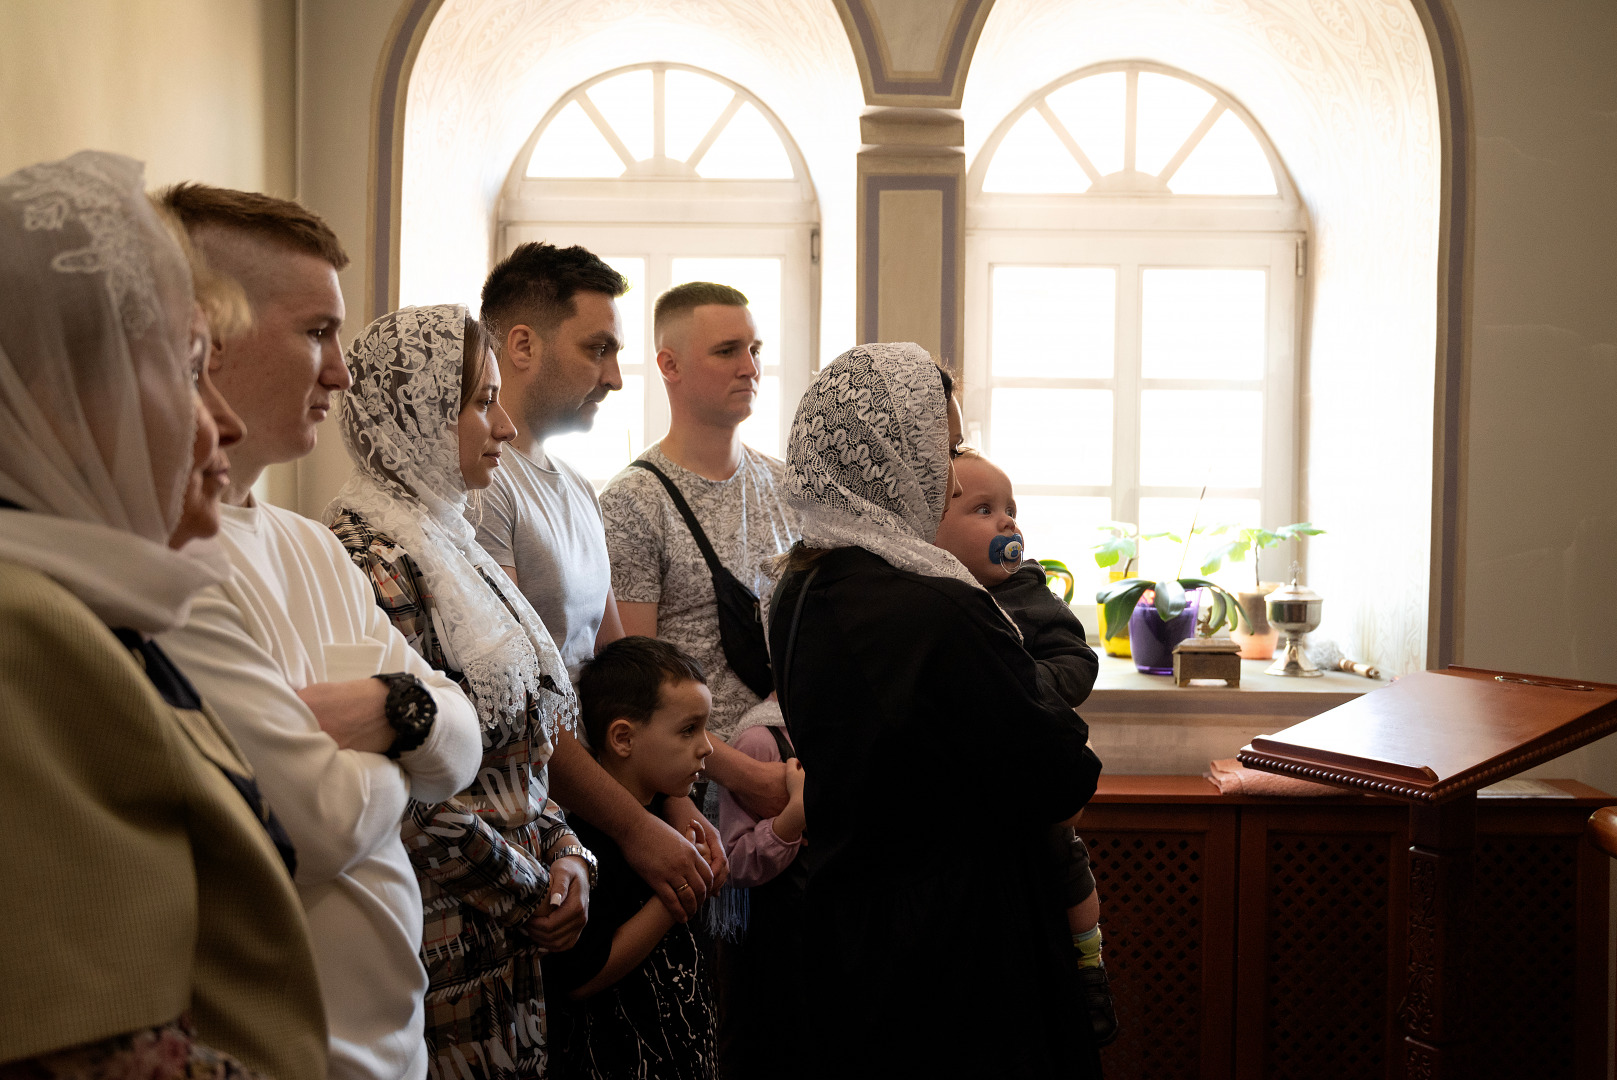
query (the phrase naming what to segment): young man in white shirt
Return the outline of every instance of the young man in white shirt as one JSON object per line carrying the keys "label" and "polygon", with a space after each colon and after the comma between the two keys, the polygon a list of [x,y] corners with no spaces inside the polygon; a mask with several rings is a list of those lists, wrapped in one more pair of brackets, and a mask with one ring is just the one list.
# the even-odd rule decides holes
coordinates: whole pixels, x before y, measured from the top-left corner
{"label": "young man in white shirt", "polygon": [[336,275],[348,260],[326,223],[299,205],[268,196],[183,184],[163,196],[212,266],[242,283],[253,311],[251,330],[217,347],[209,365],[215,384],[244,422],[247,434],[230,450],[231,469],[218,541],[233,566],[230,581],[199,596],[184,627],[163,636],[162,645],[219,714],[256,770],[262,791],[285,825],[299,856],[296,882],[308,919],[330,1034],[330,1075],[336,1080],[424,1080],[423,1000],[427,979],[418,957],[423,923],[419,889],[398,830],[407,799],[440,802],[468,785],[482,757],[476,711],[454,682],[431,669],[408,645],[375,603],[371,589],[327,527],[253,498],[251,487],[268,465],[295,460],[311,451],[334,394],[351,385],[337,336],[345,311]]}
{"label": "young man in white shirt", "polygon": [[[480,508],[467,511],[478,527],[478,540],[533,602],[573,671],[599,647],[622,636],[599,507],[589,483],[571,467],[544,452],[543,441],[553,435],[589,429],[600,401],[623,384],[617,363],[623,336],[615,301],[628,287],[619,274],[586,249],[528,242],[492,270],[483,289],[481,317],[496,345],[505,400],[518,433],[511,443],[510,468],[499,470]],[[614,838],[636,870],[681,922],[695,911],[713,881],[713,870],[687,838],[695,827],[716,861],[724,859],[717,833],[688,799],[668,801],[669,825],[646,814],[571,735],[563,735],[551,760],[552,792],[560,803]],[[782,769],[778,800],[785,805],[785,783]]]}
{"label": "young man in white shirt", "polygon": [[[723,284],[692,282],[673,287],[657,299],[654,316],[656,359],[669,400],[671,421],[667,435],[639,456],[674,482],[724,568],[762,599],[774,587],[773,561],[796,541],[795,527],[784,496],[784,462],[742,444],[739,427],[753,412],[759,384],[761,342],[744,293]],[[692,653],[707,671],[713,699],[709,728],[727,745],[741,716],[763,699],[729,665],[721,644],[717,602],[710,567],[660,478],[638,465],[626,468],[609,482],[601,496],[614,588],[625,633],[661,637]],[[738,796],[752,795],[778,771],[718,743],[705,772]]]}

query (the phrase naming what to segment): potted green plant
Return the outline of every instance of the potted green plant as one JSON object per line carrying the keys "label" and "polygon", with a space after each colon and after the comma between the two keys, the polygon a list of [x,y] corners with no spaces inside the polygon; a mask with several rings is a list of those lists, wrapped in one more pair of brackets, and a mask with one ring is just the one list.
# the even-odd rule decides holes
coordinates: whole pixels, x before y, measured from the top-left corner
{"label": "potted green plant", "polygon": [[[1097,528],[1108,537],[1091,548],[1097,567],[1109,570],[1108,580],[1114,583],[1129,578],[1142,542],[1162,538],[1170,539],[1175,543],[1183,542],[1178,535],[1169,531],[1158,532],[1141,535],[1138,524],[1123,522],[1108,522]],[[1131,653],[1129,636],[1122,633],[1108,633],[1107,613],[1103,605],[1097,602],[1097,623],[1103,649],[1107,655],[1129,658]]]}
{"label": "potted green plant", "polygon": [[1173,647],[1196,632],[1200,606],[1195,591],[1205,589],[1210,593],[1209,610],[1205,625],[1209,635],[1228,625],[1233,629],[1242,613],[1240,604],[1234,595],[1212,581],[1197,577],[1166,578],[1158,581],[1135,577],[1113,582],[1097,594],[1097,603],[1102,606],[1108,639],[1128,629],[1132,657],[1138,670],[1153,674],[1173,674]]}
{"label": "potted green plant", "polygon": [[1231,638],[1241,646],[1240,657],[1248,659],[1271,659],[1278,640],[1278,632],[1267,621],[1265,597],[1279,587],[1279,582],[1261,582],[1258,553],[1286,541],[1325,533],[1308,522],[1299,522],[1268,530],[1258,527],[1222,526],[1209,532],[1215,536],[1237,528],[1234,539],[1213,550],[1201,567],[1202,574],[1216,573],[1225,561],[1240,562],[1251,554],[1254,574],[1252,591],[1239,590],[1237,594],[1243,614],[1241,625],[1231,630]]}

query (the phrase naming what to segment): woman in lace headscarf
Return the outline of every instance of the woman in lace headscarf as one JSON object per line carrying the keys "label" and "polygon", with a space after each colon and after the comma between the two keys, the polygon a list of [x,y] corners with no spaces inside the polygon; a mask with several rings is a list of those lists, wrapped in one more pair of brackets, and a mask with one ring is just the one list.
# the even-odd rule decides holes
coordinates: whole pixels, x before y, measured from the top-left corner
{"label": "woman in lace headscarf", "polygon": [[0,178],[0,702],[0,815],[6,866],[0,893],[0,1074],[160,1080],[241,1075],[245,1066],[283,1080],[320,1080],[326,1073],[324,1020],[301,907],[289,875],[293,854],[259,797],[249,764],[151,636],[182,622],[193,596],[229,572],[204,540],[217,529],[218,444],[239,435],[239,424],[215,394],[203,401],[210,334],[198,314],[186,260],[142,193],[142,166],[124,157],[87,152]]}
{"label": "woman in lace headscarf", "polygon": [[404,821],[404,841],[421,883],[426,920],[422,956],[428,972],[426,1036],[430,1059],[445,1075],[510,1080],[542,1075],[547,1052],[541,952],[570,948],[582,929],[593,862],[548,796],[548,762],[558,730],[576,726],[577,704],[561,655],[528,601],[481,547],[464,515],[470,493],[488,486],[502,447],[516,433],[499,402],[499,372],[480,325],[459,305],[402,309],[372,322],[348,350],[353,386],[344,396],[340,423],[355,472],[328,507],[325,518],[373,586],[378,603],[411,644],[434,666],[458,678],[483,722],[484,761],[474,784],[451,801],[435,805],[412,803]]}
{"label": "woman in lace headscarf", "polygon": [[1076,815],[1094,791],[1100,768],[1069,708],[1039,692],[1034,663],[1002,610],[953,555],[931,544],[954,486],[952,461],[960,440],[960,421],[949,378],[919,345],[871,344],[846,352],[820,373],[799,404],[788,447],[787,491],[803,531],[770,606],[770,636],[779,700],[805,773],[809,872],[804,918],[806,1033],[816,1075],[974,1075],[1035,1078],[1099,1076],[1057,880],[1046,854],[1049,827]]}

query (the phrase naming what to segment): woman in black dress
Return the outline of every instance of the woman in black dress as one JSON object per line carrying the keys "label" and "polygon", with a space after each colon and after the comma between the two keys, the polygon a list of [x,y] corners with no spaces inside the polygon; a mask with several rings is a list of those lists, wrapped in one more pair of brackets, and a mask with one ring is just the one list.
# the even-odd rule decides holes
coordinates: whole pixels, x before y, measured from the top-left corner
{"label": "woman in black dress", "polygon": [[1086,745],[1086,728],[1063,703],[1040,691],[1033,661],[999,606],[953,556],[931,544],[954,483],[951,461],[960,440],[959,414],[945,374],[919,346],[885,344],[851,349],[819,374],[798,408],[789,446],[787,485],[803,531],[771,604],[770,639],[779,696],[806,778],[809,872],[805,921],[806,1051],[825,1075],[970,1075],[1038,1078],[1099,1076],[1099,1063],[1077,989],[1075,959],[1046,845],[1050,825],[1074,818],[1094,791],[1101,765]]}

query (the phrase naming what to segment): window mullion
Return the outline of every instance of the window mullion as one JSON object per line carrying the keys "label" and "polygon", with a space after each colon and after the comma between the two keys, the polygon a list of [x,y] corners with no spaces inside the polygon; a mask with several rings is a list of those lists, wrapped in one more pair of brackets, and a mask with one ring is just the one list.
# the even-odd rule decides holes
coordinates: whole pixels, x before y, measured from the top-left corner
{"label": "window mullion", "polygon": [[604,116],[590,99],[587,93],[580,93],[575,99],[587,115],[623,162],[626,169],[632,167],[635,163],[633,156],[621,139]]}
{"label": "window mullion", "polygon": [[699,143],[685,163],[693,170],[698,169],[703,158],[726,126],[735,116],[745,102],[742,96],[738,93],[732,99]]}
{"label": "window mullion", "polygon": [[1097,168],[1076,141],[1064,124],[1045,101],[1041,100],[1036,107],[1038,111],[1093,183],[1098,182],[1102,177]]}
{"label": "window mullion", "polygon": [[1114,434],[1113,441],[1113,515],[1116,520],[1139,521],[1139,452],[1141,433],[1140,398],[1141,302],[1140,267],[1136,260],[1119,265],[1117,280],[1113,395]]}
{"label": "window mullion", "polygon": [[1124,147],[1124,159],[1123,172],[1128,175],[1136,171],[1137,154],[1138,84],[1139,70],[1130,68],[1127,73],[1126,80]]}
{"label": "window mullion", "polygon": [[648,361],[644,398],[645,438],[648,446],[666,433],[671,422],[671,413],[656,360],[655,332],[653,322],[653,308],[655,299],[671,287],[673,254],[665,249],[652,252],[647,258],[647,307],[646,322]]}
{"label": "window mullion", "polygon": [[1158,175],[1159,179],[1165,184],[1169,183],[1174,175],[1200,143],[1225,110],[1223,102],[1215,102],[1196,128],[1180,147]]}
{"label": "window mullion", "polygon": [[653,68],[653,104],[654,108],[653,127],[653,160],[661,162],[667,158],[666,147],[666,69],[662,67]]}

